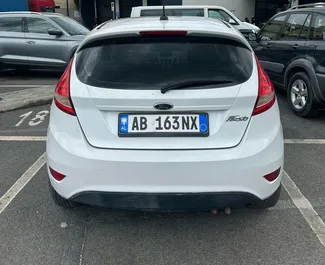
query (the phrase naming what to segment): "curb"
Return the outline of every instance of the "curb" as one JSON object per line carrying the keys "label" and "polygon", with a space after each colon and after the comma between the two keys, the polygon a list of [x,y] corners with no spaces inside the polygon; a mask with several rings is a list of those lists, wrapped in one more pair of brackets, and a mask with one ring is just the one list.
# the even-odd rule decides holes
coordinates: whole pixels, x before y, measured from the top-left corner
{"label": "curb", "polygon": [[53,98],[54,90],[54,86],[42,86],[20,91],[9,92],[0,94],[0,113],[20,109],[36,106],[48,104],[52,102]]}
{"label": "curb", "polygon": [[2,104],[0,101],[0,113],[26,108],[31,107],[37,106],[44,105],[51,103],[53,99],[53,97],[48,97],[50,98],[42,98],[34,100],[28,100],[23,102],[19,102],[7,104]]}

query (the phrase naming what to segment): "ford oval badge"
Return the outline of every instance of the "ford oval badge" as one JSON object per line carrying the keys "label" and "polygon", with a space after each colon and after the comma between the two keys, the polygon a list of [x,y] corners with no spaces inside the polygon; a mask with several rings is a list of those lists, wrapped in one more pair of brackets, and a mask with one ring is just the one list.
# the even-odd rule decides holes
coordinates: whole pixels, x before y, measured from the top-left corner
{"label": "ford oval badge", "polygon": [[168,103],[158,103],[154,105],[154,109],[155,108],[159,110],[168,110],[173,108],[173,105]]}

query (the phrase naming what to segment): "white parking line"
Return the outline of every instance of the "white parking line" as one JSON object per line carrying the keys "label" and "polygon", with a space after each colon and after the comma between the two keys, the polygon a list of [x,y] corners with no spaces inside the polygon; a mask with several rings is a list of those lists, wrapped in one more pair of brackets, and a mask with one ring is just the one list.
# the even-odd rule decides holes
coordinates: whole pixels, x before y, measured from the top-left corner
{"label": "white parking line", "polygon": [[25,186],[33,177],[44,165],[46,162],[46,153],[44,153],[16,182],[14,184],[0,199],[0,214],[3,212],[10,203]]}
{"label": "white parking line", "polygon": [[46,141],[47,137],[45,136],[0,136],[0,141]]}
{"label": "white parking line", "polygon": [[325,225],[323,221],[319,216],[312,205],[307,198],[303,195],[299,189],[287,173],[284,171],[282,183],[283,186],[289,195],[293,202],[301,213],[319,240],[321,244],[325,247]]}
{"label": "white parking line", "polygon": [[285,139],[284,142],[286,144],[325,144],[325,139]]}

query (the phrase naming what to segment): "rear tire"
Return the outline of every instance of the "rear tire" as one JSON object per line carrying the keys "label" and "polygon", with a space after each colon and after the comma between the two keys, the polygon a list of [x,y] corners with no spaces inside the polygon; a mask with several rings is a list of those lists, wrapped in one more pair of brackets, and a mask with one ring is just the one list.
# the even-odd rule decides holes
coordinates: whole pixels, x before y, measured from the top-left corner
{"label": "rear tire", "polygon": [[310,80],[309,76],[304,72],[298,72],[293,75],[290,80],[287,89],[287,99],[289,103],[292,110],[297,116],[305,118],[310,117],[317,116],[318,112],[315,106],[314,99],[314,92]]}
{"label": "rear tire", "polygon": [[50,195],[55,204],[61,207],[66,208],[70,208],[68,209],[74,208],[78,205],[76,203],[66,199],[60,196],[54,189],[51,184],[49,185],[50,191]]}
{"label": "rear tire", "polygon": [[264,200],[253,204],[252,207],[254,209],[265,209],[270,208],[276,205],[279,200],[281,192],[281,184],[278,189],[268,198]]}

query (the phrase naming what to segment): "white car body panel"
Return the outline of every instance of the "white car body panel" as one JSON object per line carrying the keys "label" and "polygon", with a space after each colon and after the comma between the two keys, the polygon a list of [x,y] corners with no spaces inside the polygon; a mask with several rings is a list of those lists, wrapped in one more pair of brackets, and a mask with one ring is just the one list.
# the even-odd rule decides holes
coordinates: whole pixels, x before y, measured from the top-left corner
{"label": "white car body panel", "polygon": [[262,199],[269,197],[279,187],[281,180],[281,175],[273,182],[266,181],[262,176],[283,166],[284,152],[282,127],[279,119],[273,119],[279,115],[277,103],[267,112],[252,118],[243,140],[236,148],[213,150],[170,151],[166,150],[156,151],[144,150],[140,151],[130,150],[108,150],[96,148],[89,145],[84,136],[76,117],[69,116],[57,109],[55,105],[52,106],[48,133],[47,150],[47,157],[48,165],[66,174],[66,178],[60,182],[50,178],[52,186],[63,198],[70,198],[79,193],[88,191],[121,192],[166,193],[189,192],[248,192]]}
{"label": "white car body panel", "polygon": [[241,22],[240,25],[239,25],[235,27],[239,30],[244,29],[251,29],[256,31],[257,32],[261,29],[253,24],[246,22]]}

